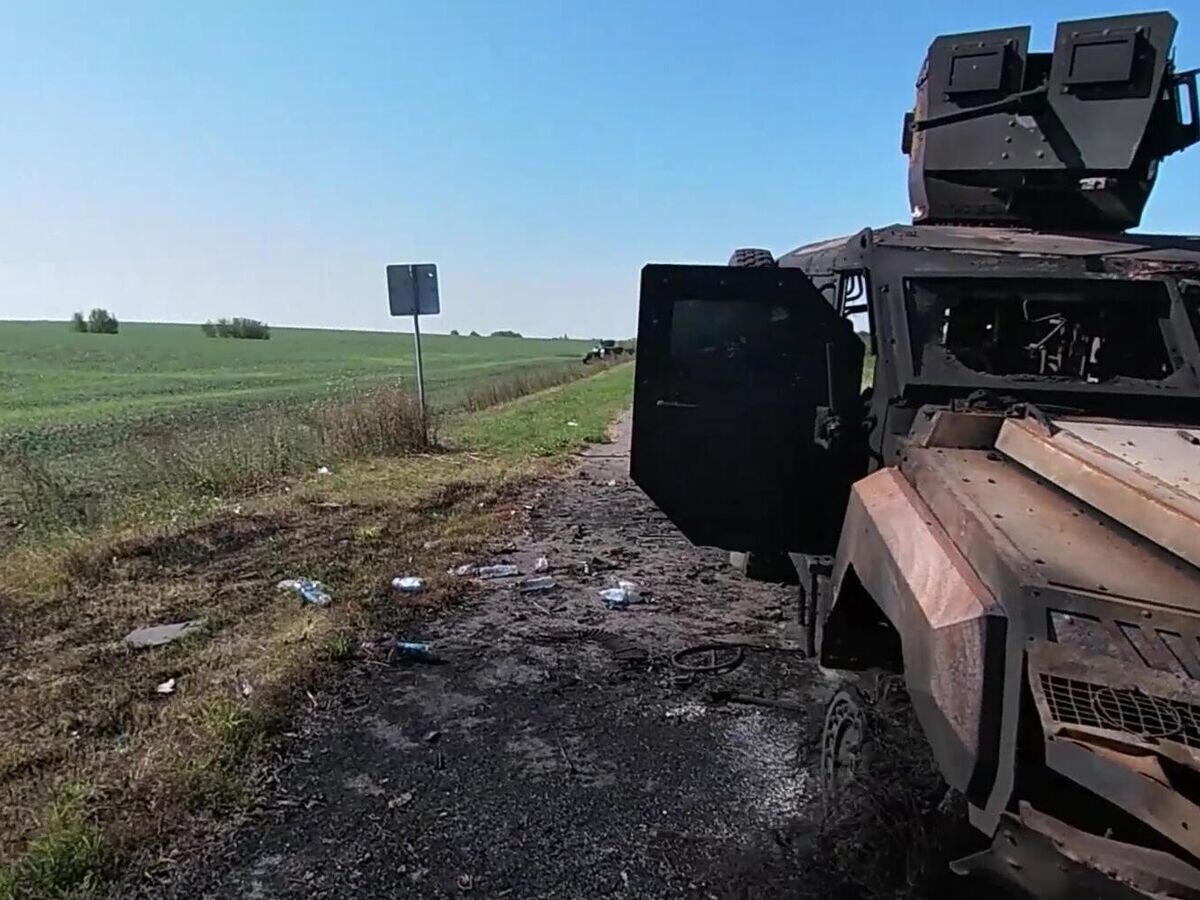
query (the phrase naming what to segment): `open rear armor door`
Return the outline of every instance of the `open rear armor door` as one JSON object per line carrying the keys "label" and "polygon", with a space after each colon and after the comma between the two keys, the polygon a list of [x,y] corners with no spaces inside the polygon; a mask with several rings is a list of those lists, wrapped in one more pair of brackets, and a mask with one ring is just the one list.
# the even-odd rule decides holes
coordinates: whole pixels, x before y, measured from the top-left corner
{"label": "open rear armor door", "polygon": [[800,269],[649,265],[642,272],[631,471],[635,481],[694,544],[752,551],[832,552],[850,482],[861,470],[861,454],[846,446],[838,425],[858,408],[864,346],[860,338]]}

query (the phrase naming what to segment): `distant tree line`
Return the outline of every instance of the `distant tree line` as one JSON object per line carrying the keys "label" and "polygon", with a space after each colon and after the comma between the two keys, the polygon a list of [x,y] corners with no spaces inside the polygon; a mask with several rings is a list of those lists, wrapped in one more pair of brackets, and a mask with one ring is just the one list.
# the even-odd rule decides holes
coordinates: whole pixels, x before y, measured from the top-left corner
{"label": "distant tree line", "polygon": [[498,337],[521,338],[522,336],[519,332],[511,330],[498,330],[492,332],[490,336],[493,337]]}
{"label": "distant tree line", "polygon": [[86,318],[81,312],[75,312],[72,317],[71,324],[71,330],[81,333],[110,334],[117,334],[119,330],[119,321],[105,309],[95,307]]}
{"label": "distant tree line", "polygon": [[255,319],[237,317],[230,319],[220,318],[214,322],[210,320],[201,326],[203,333],[209,337],[263,340],[270,339],[270,327],[265,323]]}

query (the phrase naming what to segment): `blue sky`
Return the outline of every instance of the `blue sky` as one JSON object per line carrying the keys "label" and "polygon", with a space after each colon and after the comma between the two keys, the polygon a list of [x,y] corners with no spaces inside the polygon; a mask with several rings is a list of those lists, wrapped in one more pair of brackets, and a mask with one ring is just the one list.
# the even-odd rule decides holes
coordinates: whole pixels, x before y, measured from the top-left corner
{"label": "blue sky", "polygon": [[[940,32],[1031,23],[1035,50],[1049,49],[1056,20],[1137,10],[1108,2],[933,3],[877,6],[858,3],[561,2],[199,3],[6,4],[0,36],[0,99],[6,118],[0,146],[0,318],[64,318],[74,309],[104,304],[125,320],[197,321],[222,315],[248,315],[283,324],[382,329],[408,327],[386,316],[386,263],[433,260],[440,264],[444,313],[424,325],[431,331],[514,328],[528,334],[625,335],[635,330],[637,272],[645,261],[724,261],[733,246],[765,246],[780,252],[810,240],[905,219],[908,211],[899,129],[926,46]],[[1167,160],[1142,228],[1200,232],[1200,148]],[[1170,7],[1181,21],[1176,54],[1182,67],[1200,66],[1200,1]]]}

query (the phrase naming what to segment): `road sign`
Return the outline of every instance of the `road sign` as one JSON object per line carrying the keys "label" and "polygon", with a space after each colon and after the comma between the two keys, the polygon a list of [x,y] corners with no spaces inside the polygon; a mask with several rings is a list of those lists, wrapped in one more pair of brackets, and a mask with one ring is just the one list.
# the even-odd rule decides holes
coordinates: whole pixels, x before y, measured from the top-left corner
{"label": "road sign", "polygon": [[387,266],[387,277],[390,311],[391,316],[434,315],[440,313],[440,303],[436,264],[392,265]]}
{"label": "road sign", "polygon": [[440,303],[436,264],[410,264],[388,265],[386,270],[390,312],[392,316],[413,316],[419,407],[423,429],[426,421],[424,377],[419,319],[420,315],[434,315],[440,313]]}

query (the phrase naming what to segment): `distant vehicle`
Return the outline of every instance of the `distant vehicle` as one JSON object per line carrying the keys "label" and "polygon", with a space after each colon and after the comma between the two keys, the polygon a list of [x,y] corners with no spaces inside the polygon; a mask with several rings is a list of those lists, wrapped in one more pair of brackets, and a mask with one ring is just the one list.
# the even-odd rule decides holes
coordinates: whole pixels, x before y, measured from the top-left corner
{"label": "distant vehicle", "polygon": [[[929,49],[903,133],[913,221],[799,248],[777,259],[767,250],[738,250],[727,266],[646,265],[642,273],[632,459],[633,479],[696,544],[785,558],[800,579],[809,646],[824,666],[861,674],[834,697],[826,716],[820,777],[827,800],[834,804],[871,764],[873,685],[900,680],[948,791],[961,798],[980,842],[951,868],[1013,885],[1036,897],[1200,897],[1200,237],[1126,234],[1138,223],[1163,158],[1200,140],[1196,74],[1175,69],[1171,51],[1177,21],[1163,12],[1060,23],[1052,53],[1029,52],[1029,27],[936,37]],[[871,386],[862,389],[865,324],[875,358]]]}
{"label": "distant vehicle", "polygon": [[625,347],[614,340],[602,340],[581,359],[584,364],[588,364],[594,360],[602,360],[621,356],[626,354],[633,355],[633,350]]}

